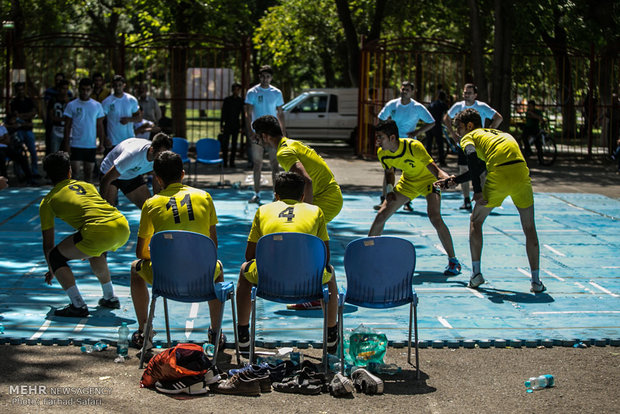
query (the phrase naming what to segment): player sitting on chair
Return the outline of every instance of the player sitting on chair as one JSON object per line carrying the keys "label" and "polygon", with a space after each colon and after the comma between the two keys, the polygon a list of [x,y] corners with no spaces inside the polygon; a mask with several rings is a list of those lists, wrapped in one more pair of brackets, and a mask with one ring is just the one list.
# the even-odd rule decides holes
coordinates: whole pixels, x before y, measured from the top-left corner
{"label": "player sitting on chair", "polygon": [[[44,158],[43,167],[54,186],[41,202],[39,210],[42,230],[43,248],[49,269],[45,276],[46,283],[50,284],[54,275],[71,300],[70,304],[64,308],[55,310],[53,315],[68,317],[85,317],[89,315],[88,308],[76,285],[74,275],[67,261],[88,258],[92,269],[102,286],[103,297],[99,302],[100,306],[116,309],[120,308],[120,303],[114,292],[106,257],[106,251],[115,251],[127,242],[130,232],[127,220],[119,211],[104,200],[92,184],[72,179],[72,172],[70,159],[68,153],[59,151]],[[78,231],[62,241],[54,247],[54,217],[60,218]]]}
{"label": "player sitting on chair", "polygon": [[[303,202],[305,181],[300,175],[290,172],[277,174],[275,184],[275,193],[277,201],[259,207],[255,215],[248,239],[245,256],[246,262],[242,265],[237,287],[237,301],[239,345],[242,351],[247,351],[250,345],[249,330],[249,321],[251,309],[251,287],[258,283],[258,274],[256,262],[256,247],[258,241],[263,235],[280,232],[295,232],[315,235],[324,241],[327,251],[327,263],[323,278],[323,282],[328,284],[330,298],[327,308],[328,329],[327,348],[329,353],[335,353],[338,345],[338,333],[337,318],[338,294],[336,280],[332,276],[334,271],[329,262],[329,242],[324,215],[319,207]],[[288,214],[282,214],[284,210]]]}
{"label": "player sitting on chair", "polygon": [[[184,173],[182,160],[179,155],[170,151],[164,151],[155,158],[153,165],[155,178],[163,189],[160,193],[148,199],[143,206],[138,232],[138,239],[136,249],[136,255],[139,260],[133,262],[131,268],[131,293],[138,323],[138,329],[132,336],[132,345],[140,349],[143,344],[143,334],[148,316],[149,293],[146,283],[153,284],[153,275],[149,249],[149,243],[152,236],[158,232],[168,230],[182,230],[196,232],[211,238],[217,248],[217,238],[216,225],[218,221],[213,201],[209,193],[182,184]],[[220,320],[221,304],[219,300],[215,299],[209,301],[210,320],[212,324]],[[218,261],[214,277],[215,282],[223,282],[222,264]],[[213,344],[216,331],[213,324],[209,330],[209,341]],[[222,333],[221,345],[225,341]]]}

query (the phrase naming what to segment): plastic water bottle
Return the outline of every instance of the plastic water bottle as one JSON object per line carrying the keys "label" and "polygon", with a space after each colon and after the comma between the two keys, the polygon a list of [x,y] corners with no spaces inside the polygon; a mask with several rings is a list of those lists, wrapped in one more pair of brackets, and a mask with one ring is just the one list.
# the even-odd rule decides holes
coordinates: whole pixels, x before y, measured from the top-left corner
{"label": "plastic water bottle", "polygon": [[82,345],[80,349],[81,349],[81,351],[85,353],[100,352],[106,349],[107,349],[108,345],[106,343],[98,342],[93,345],[87,344]]}
{"label": "plastic water bottle", "polygon": [[118,331],[118,336],[119,334],[117,345],[117,354],[120,356],[127,356],[128,352],[129,343],[128,342],[129,330],[126,322],[123,322],[121,326]]}
{"label": "plastic water bottle", "polygon": [[546,374],[548,375],[541,375],[538,377],[532,377],[525,381],[524,383],[527,389],[527,392],[533,392],[534,390],[538,390],[549,387],[553,387],[555,382],[553,375]]}
{"label": "plastic water bottle", "polygon": [[397,365],[392,363],[390,364],[383,364],[371,361],[367,363],[367,368],[370,372],[380,374],[384,374],[393,375],[401,372],[403,370]]}
{"label": "plastic water bottle", "polygon": [[203,350],[205,354],[209,357],[213,357],[215,349],[215,345],[210,343],[204,343],[203,346]]}

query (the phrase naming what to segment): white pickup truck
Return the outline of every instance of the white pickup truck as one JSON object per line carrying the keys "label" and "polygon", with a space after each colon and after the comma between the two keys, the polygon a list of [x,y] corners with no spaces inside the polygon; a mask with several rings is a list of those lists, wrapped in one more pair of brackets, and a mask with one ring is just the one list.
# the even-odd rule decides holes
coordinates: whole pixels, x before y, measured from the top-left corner
{"label": "white pickup truck", "polygon": [[324,89],[313,89],[305,91],[283,106],[286,130],[288,138],[303,140],[343,141],[350,142],[357,124],[358,94],[358,88],[328,88]]}

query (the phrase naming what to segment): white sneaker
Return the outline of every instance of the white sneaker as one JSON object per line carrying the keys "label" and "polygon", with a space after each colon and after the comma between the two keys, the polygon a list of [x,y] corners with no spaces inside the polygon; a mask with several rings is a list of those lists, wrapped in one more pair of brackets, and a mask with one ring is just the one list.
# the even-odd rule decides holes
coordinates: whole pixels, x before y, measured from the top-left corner
{"label": "white sneaker", "polygon": [[350,396],[353,392],[355,388],[352,381],[348,378],[339,373],[336,373],[331,382],[329,386],[330,392],[333,396],[337,397],[344,396]]}
{"label": "white sneaker", "polygon": [[351,375],[353,382],[355,387],[358,392],[362,392],[369,395],[376,394],[383,394],[384,385],[383,381],[365,369],[361,368],[357,368]]}
{"label": "white sneaker", "polygon": [[532,282],[530,292],[535,293],[541,293],[547,290],[546,289],[546,288],[542,282],[538,283],[536,283]]}
{"label": "white sneaker", "polygon": [[481,285],[485,283],[485,281],[481,273],[477,273],[477,274],[470,278],[470,280],[468,284],[468,288],[476,289],[477,288]]}

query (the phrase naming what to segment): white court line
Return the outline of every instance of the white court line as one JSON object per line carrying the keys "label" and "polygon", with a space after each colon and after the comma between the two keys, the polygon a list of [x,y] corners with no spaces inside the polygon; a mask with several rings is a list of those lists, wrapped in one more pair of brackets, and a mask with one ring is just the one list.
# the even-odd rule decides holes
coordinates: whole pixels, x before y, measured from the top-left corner
{"label": "white court line", "polygon": [[527,271],[526,270],[519,267],[520,268],[517,268],[518,271],[528,277],[531,277],[531,274]]}
{"label": "white court line", "polygon": [[444,254],[448,254],[447,253],[441,244],[435,244],[434,247],[436,248]]}
{"label": "white court line", "polygon": [[133,248],[135,242],[133,241],[129,241],[131,242],[127,243],[124,250],[127,251],[131,251]]}
{"label": "white court line", "polygon": [[199,303],[192,303],[189,315],[188,317],[192,319],[197,317],[199,308]]}
{"label": "white court line", "polygon": [[552,252],[560,256],[565,257],[566,255],[550,246],[546,244],[543,245],[543,246]]}
{"label": "white court line", "polygon": [[484,296],[479,292],[477,290],[465,287],[461,288],[461,287],[448,288],[450,287],[427,288],[421,287],[423,288],[415,288],[416,293],[417,292],[455,292],[468,291],[476,296],[480,298],[484,298]]}
{"label": "white court line", "polygon": [[188,340],[192,332],[194,324],[194,320],[187,320],[185,326],[185,335]]}
{"label": "white court line", "polygon": [[620,314],[620,311],[547,311],[545,312],[533,312],[532,314],[538,315],[559,314]]}
{"label": "white court line", "polygon": [[73,332],[77,333],[82,331],[84,328],[88,320],[87,318],[82,318],[75,327]]}
{"label": "white court line", "polygon": [[542,270],[550,276],[555,278],[562,282],[565,282],[565,279],[562,278],[549,271],[545,270]]}
{"label": "white court line", "polygon": [[614,293],[603,287],[594,282],[590,281],[589,283],[593,286],[602,291],[612,296],[613,297],[619,297],[620,295]]}
{"label": "white court line", "polygon": [[607,269],[620,269],[620,266],[602,266],[602,268]]}
{"label": "white court line", "polygon": [[47,319],[49,320],[46,320],[36,333],[32,335],[31,340],[35,340],[41,337],[42,335],[47,329],[50,325],[51,324],[51,320]]}
{"label": "white court line", "polygon": [[39,218],[39,215],[38,214],[34,216],[28,220],[28,223],[30,223]]}
{"label": "white court line", "polygon": [[472,293],[477,297],[480,298],[484,298],[484,297],[480,292],[475,289],[469,288],[465,288],[468,290]]}
{"label": "white court line", "polygon": [[444,318],[440,316],[437,317],[437,318],[440,323],[445,327],[450,329],[454,329],[453,328],[448,321]]}
{"label": "white court line", "polygon": [[588,288],[584,285],[578,282],[575,282],[575,285],[584,290],[592,294],[596,294],[597,293]]}

